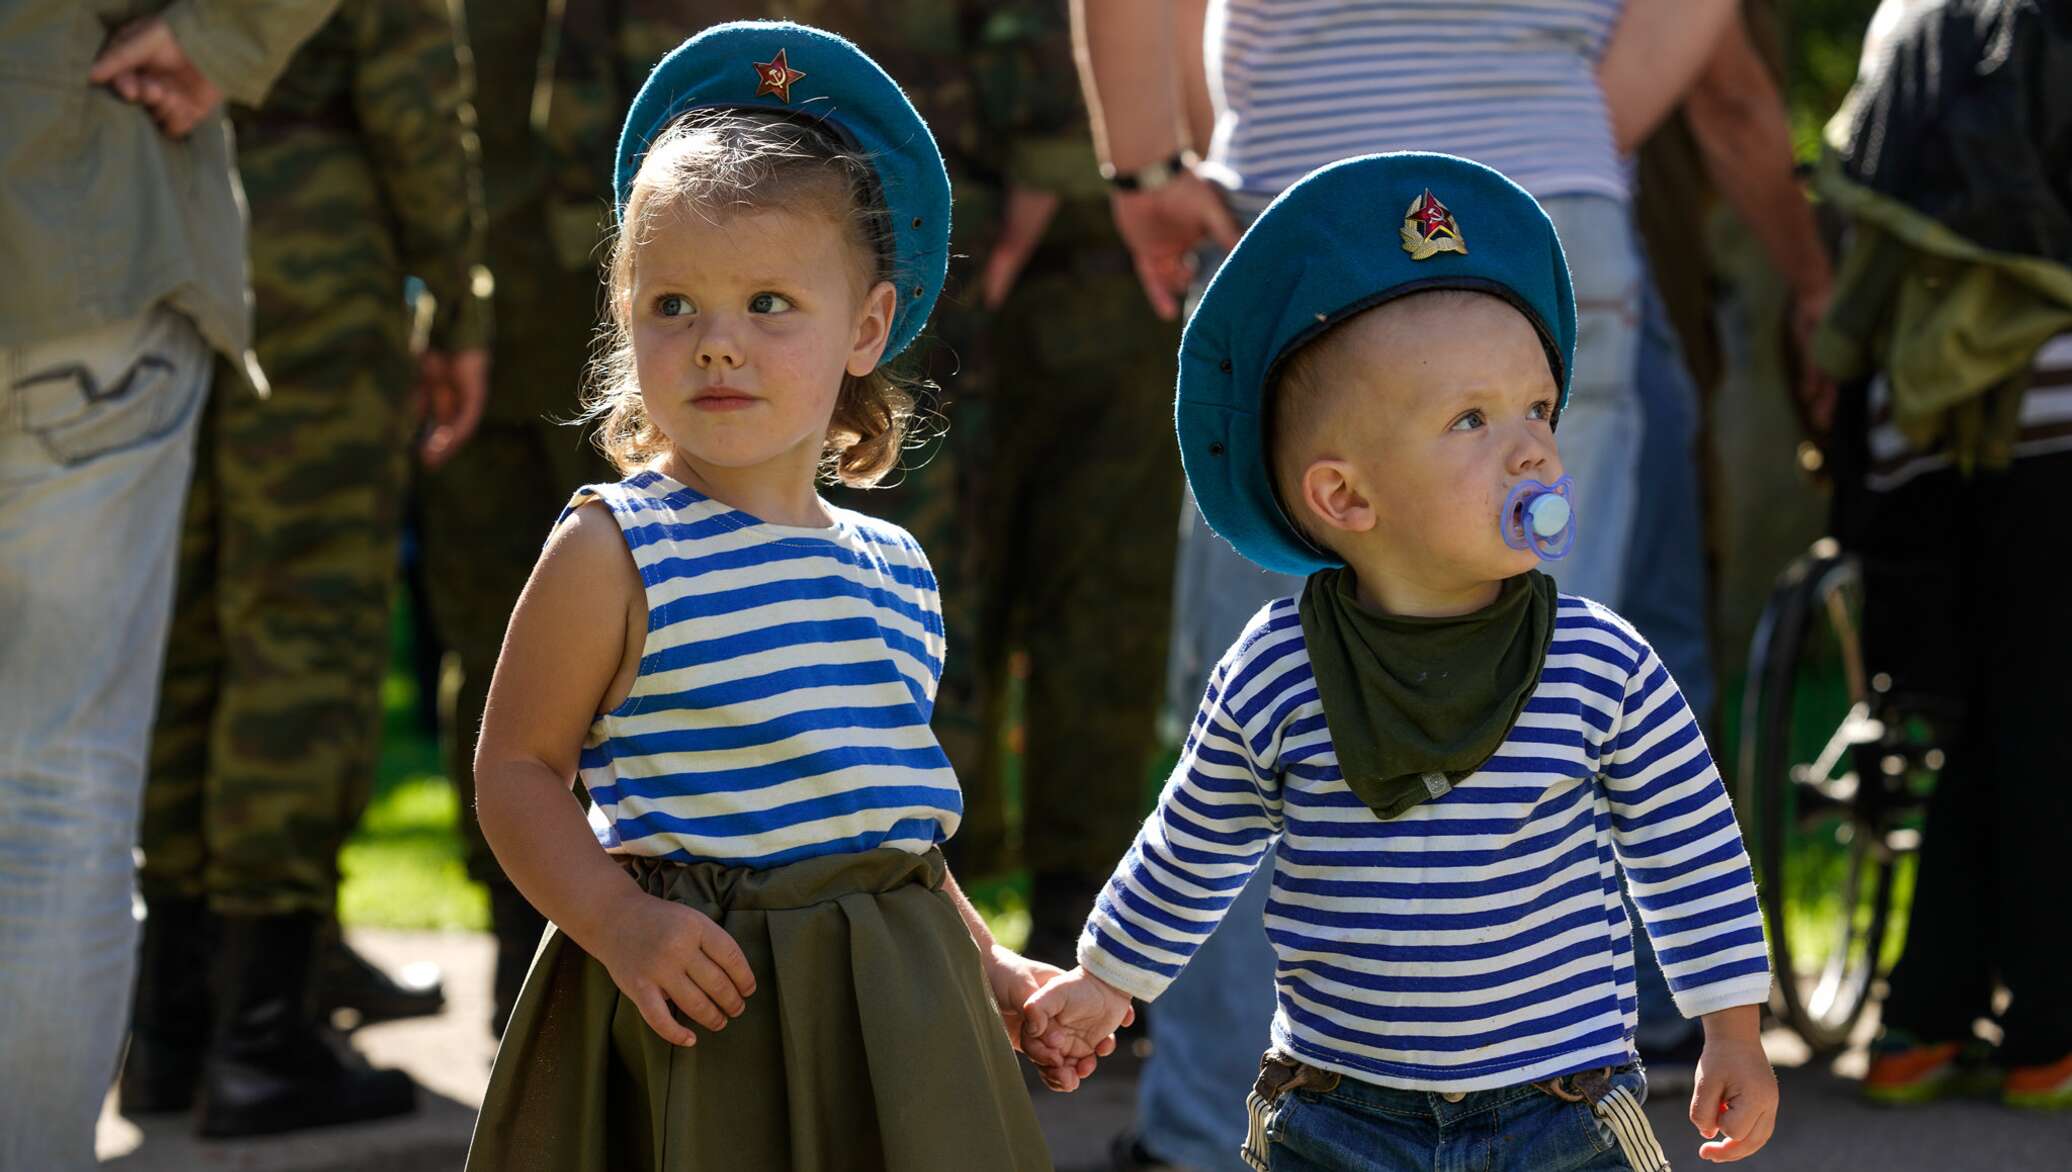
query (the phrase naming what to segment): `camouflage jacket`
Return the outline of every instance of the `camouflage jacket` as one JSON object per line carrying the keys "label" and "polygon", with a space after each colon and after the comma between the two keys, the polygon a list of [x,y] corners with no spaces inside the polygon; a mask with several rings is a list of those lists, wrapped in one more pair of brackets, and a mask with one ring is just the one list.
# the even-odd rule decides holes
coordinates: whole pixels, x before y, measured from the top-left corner
{"label": "camouflage jacket", "polygon": [[1009,185],[1050,190],[1069,197],[1103,198],[1074,66],[1065,0],[556,0],[550,14],[541,80],[548,91],[534,99],[535,121],[550,158],[549,190],[564,258],[588,255],[610,213],[610,177],[622,115],[655,62],[689,35],[712,23],[736,19],[790,19],[824,28],[856,41],[907,91],[938,141],[957,192],[953,250],[968,255],[991,224],[993,199]]}
{"label": "camouflage jacket", "polygon": [[377,182],[404,270],[422,280],[436,303],[428,343],[436,350],[486,347],[489,328],[489,277],[482,263],[485,217],[464,44],[456,11],[444,0],[344,0],[334,16],[300,48],[262,105],[234,110],[241,141],[262,145],[269,137],[309,132],[348,136],[356,142]]}

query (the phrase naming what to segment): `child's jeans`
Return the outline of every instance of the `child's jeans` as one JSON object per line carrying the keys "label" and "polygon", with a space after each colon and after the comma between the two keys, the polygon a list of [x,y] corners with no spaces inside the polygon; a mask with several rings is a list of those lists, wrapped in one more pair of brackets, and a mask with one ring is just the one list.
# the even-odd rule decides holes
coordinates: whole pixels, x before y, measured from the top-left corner
{"label": "child's jeans", "polygon": [[1584,1090],[1584,1075],[1486,1091],[1438,1093],[1391,1088],[1302,1067],[1303,1078],[1266,1104],[1254,1097],[1253,1108],[1263,1110],[1264,1172],[1666,1172],[1668,1166],[1640,1111],[1646,1080],[1637,1066],[1625,1066]]}

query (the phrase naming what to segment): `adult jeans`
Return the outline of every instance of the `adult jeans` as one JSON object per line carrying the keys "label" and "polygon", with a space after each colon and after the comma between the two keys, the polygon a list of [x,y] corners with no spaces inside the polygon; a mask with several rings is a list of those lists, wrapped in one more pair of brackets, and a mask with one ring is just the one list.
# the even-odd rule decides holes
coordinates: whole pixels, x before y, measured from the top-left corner
{"label": "adult jeans", "polygon": [[214,369],[212,354],[188,319],[162,307],[141,319],[0,352],[0,749],[0,1172],[67,1172],[94,1167],[94,1124],[115,1068],[126,1024],[136,940],[133,859],[146,751],[168,625],[180,517],[192,466],[195,427]]}
{"label": "adult jeans", "polygon": [[[1643,284],[1643,321],[1635,377],[1642,408],[1643,429],[1639,460],[1639,491],[1626,569],[1622,613],[1653,647],[1695,713],[1709,725],[1717,692],[1709,647],[1698,451],[1698,393],[1659,295],[1650,277]],[[1634,932],[1638,1023],[1635,1041],[1644,1058],[1672,1053],[1696,1043],[1700,1023],[1684,1018],[1676,1007],[1645,931]],[[1639,922],[1629,902],[1629,916]]]}

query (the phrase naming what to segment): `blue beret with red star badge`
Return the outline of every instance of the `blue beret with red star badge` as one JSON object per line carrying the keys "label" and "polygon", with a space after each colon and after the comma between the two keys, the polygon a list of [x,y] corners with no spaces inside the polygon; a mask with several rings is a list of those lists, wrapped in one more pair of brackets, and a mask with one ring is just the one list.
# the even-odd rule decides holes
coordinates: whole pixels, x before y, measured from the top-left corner
{"label": "blue beret with red star badge", "polygon": [[894,241],[893,268],[898,301],[884,358],[890,360],[909,345],[925,323],[943,286],[948,260],[951,194],[943,158],[928,128],[900,87],[853,43],[829,32],[789,22],[743,21],[716,25],[685,41],[657,64],[632,103],[619,139],[615,175],[616,209],[623,215],[642,159],[651,143],[681,114],[696,109],[731,108],[774,111],[815,119],[870,162],[890,217]]}
{"label": "blue beret with red star badge", "polygon": [[1561,393],[1554,420],[1568,399],[1577,320],[1569,271],[1554,226],[1534,199],[1500,172],[1445,154],[1406,152],[1355,157],[1316,170],[1285,190],[1253,223],[1209,283],[1183,334],[1176,404],[1177,437],[1190,488],[1206,522],[1250,560],[1268,570],[1300,576],[1341,564],[1339,557],[1312,544],[1289,519],[1275,491],[1266,443],[1267,396],[1282,363],[1300,347],[1354,314],[1413,292],[1447,288],[1483,291],[1504,298],[1530,320],[1542,338]]}

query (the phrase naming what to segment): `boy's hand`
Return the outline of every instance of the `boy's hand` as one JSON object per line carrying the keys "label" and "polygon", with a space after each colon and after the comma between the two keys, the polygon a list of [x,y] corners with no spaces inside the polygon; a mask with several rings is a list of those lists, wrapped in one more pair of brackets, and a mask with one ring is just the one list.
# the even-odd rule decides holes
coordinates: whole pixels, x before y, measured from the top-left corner
{"label": "boy's hand", "polygon": [[1052,1061],[1044,1062],[1024,1046],[1027,1032],[1026,1004],[1044,985],[1066,974],[1055,966],[1032,960],[996,943],[985,960],[987,980],[1013,1047],[1031,1058],[1043,1080],[1052,1090],[1069,1091],[1092,1072],[1098,1058],[1111,1054],[1116,1044],[1112,1034],[1098,1043],[1090,1055],[1065,1058],[1044,1052]]}
{"label": "boy's hand", "polygon": [[707,1030],[716,1031],[744,1010],[744,999],[755,991],[755,979],[738,944],[711,918],[681,905],[642,893],[630,900],[624,912],[607,920],[615,930],[594,954],[623,993],[635,1004],[651,1029],[674,1045],[695,1045],[696,1035],[671,1013],[671,1005]]}
{"label": "boy's hand", "polygon": [[1077,1064],[1083,1059],[1107,1053],[1113,1046],[1113,1033],[1135,1019],[1130,996],[1079,967],[1046,983],[1023,1008],[1023,1050],[1041,1066],[1075,1074],[1051,1084],[1053,1089],[1071,1091],[1078,1085]]}
{"label": "boy's hand", "polygon": [[1763,1148],[1773,1131],[1780,1098],[1776,1079],[1759,1039],[1759,1011],[1751,1005],[1706,1015],[1706,1043],[1698,1064],[1689,1117],[1701,1135],[1711,1141],[1700,1146],[1700,1157],[1717,1163],[1741,1160]]}

